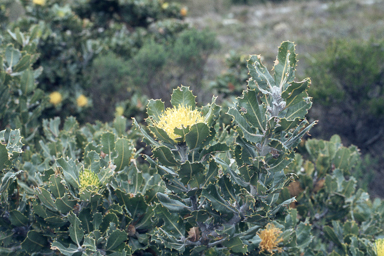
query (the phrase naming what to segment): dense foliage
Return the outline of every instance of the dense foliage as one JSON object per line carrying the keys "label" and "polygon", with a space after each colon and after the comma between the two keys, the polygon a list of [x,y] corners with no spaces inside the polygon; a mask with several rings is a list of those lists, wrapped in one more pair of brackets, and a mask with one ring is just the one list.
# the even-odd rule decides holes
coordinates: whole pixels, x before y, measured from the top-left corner
{"label": "dense foliage", "polygon": [[[305,117],[312,104],[307,92],[311,80],[295,81],[296,57],[294,44],[290,42],[281,43],[272,76],[262,63],[259,56],[251,56],[247,61],[249,75],[248,86],[225,113],[213,97],[210,104],[202,106],[197,105],[192,91],[183,86],[174,90],[170,98],[171,108],[167,108],[163,100],[148,100],[146,124],[133,120],[135,129],[130,129],[126,117],[117,114],[113,122],[80,125],[74,117],[45,119],[40,123],[39,119],[47,101],[41,88],[47,89],[35,80],[43,70],[33,68],[38,56],[37,46],[43,35],[36,25],[26,34],[14,29],[6,40],[1,42],[0,90],[4,96],[0,106],[2,129],[0,133],[0,255],[47,255],[60,254],[69,256],[88,255],[247,255],[375,255],[374,240],[383,228],[384,206],[380,199],[371,202],[367,193],[355,189],[355,179],[349,174],[359,158],[356,147],[344,148],[337,136],[328,141],[310,140],[306,142],[308,160],[294,152],[304,136],[315,124],[307,121]],[[152,148],[141,155],[135,139],[139,136]],[[225,114],[234,122],[229,126],[221,126],[219,121]],[[50,97],[59,101],[60,96]]]}

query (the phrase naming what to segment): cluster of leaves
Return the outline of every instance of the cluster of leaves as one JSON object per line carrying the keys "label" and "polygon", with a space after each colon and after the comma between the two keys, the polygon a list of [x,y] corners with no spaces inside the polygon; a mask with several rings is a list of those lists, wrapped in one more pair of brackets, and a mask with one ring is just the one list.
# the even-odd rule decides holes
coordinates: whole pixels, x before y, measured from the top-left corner
{"label": "cluster of leaves", "polygon": [[[139,97],[141,102],[145,100],[144,94],[152,98],[151,92],[156,83],[162,81],[165,95],[169,96],[171,87],[177,87],[169,82],[176,77],[186,77],[185,69],[189,69],[191,76],[177,81],[179,84],[197,76],[198,81],[192,81],[199,83],[201,79],[200,74],[205,61],[210,53],[217,45],[213,34],[206,31],[202,33],[190,28],[182,20],[186,13],[180,5],[157,0],[153,1],[72,1],[68,4],[58,0],[49,1],[19,1],[19,8],[24,8],[24,14],[15,22],[4,22],[3,25],[13,31],[18,28],[22,31],[27,31],[31,25],[37,24],[41,30],[41,39],[37,45],[40,57],[36,64],[41,66],[46,70],[38,79],[41,84],[41,88],[48,94],[52,92],[60,92],[60,97],[50,103],[43,116],[47,118],[55,116],[65,117],[74,114],[80,122],[89,121],[99,113],[106,112],[99,100],[111,103],[103,121],[112,121],[117,106],[123,107],[125,115],[137,114],[129,109],[142,110],[131,102],[124,102],[121,98]],[[113,86],[114,90],[119,92],[109,96],[109,90],[105,90],[109,85],[94,80],[93,75],[96,70],[100,68],[100,62],[93,66],[93,60],[98,56],[112,60],[110,56],[112,53],[119,57],[114,59],[114,66],[122,65],[118,69],[129,66],[131,71],[122,78],[126,81],[122,89],[120,84]],[[102,71],[101,81],[110,81],[113,77],[108,73]],[[178,68],[172,76],[166,77],[171,63]],[[158,58],[147,60],[153,53],[154,49]],[[77,101],[81,95],[85,96],[82,102]],[[157,73],[161,73],[160,78],[153,78]],[[18,8],[17,3],[11,8]],[[145,69],[147,75],[142,75]],[[191,56],[184,55],[191,52]]]}
{"label": "cluster of leaves", "polygon": [[[171,104],[175,112],[181,109],[199,115],[194,124],[174,126],[178,120],[162,120],[166,117],[165,104],[160,100],[149,100],[147,107],[147,130],[134,119],[135,131],[129,130],[126,118],[119,116],[110,125],[99,122],[80,126],[74,117],[67,118],[63,123],[59,117],[42,121],[43,134],[29,141],[21,134],[22,129],[5,129],[0,132],[0,254],[8,255],[53,254],[57,252],[67,256],[94,255],[126,256],[130,255],[260,255],[275,253],[282,255],[374,255],[372,241],[382,225],[384,207],[379,199],[370,204],[367,194],[361,190],[355,191],[355,180],[347,174],[359,157],[355,147],[344,148],[336,136],[329,142],[313,140],[306,143],[311,160],[305,162],[295,153],[295,149],[305,135],[315,123],[309,124],[305,117],[312,104],[307,93],[309,78],[295,83],[296,56],[294,43],[284,42],[280,47],[272,76],[257,56],[251,56],[247,63],[250,76],[248,87],[226,113],[233,119],[233,126],[220,126],[217,121],[223,115],[221,107],[215,103],[215,96],[207,106],[197,107],[194,94],[186,87],[176,88],[171,96]],[[146,164],[139,158],[132,139],[137,131],[152,148],[151,155],[142,155]],[[23,82],[16,76],[9,76],[7,85],[19,86]],[[295,185],[299,192],[295,196],[292,189]],[[25,96],[20,93],[17,97],[21,99]]]}

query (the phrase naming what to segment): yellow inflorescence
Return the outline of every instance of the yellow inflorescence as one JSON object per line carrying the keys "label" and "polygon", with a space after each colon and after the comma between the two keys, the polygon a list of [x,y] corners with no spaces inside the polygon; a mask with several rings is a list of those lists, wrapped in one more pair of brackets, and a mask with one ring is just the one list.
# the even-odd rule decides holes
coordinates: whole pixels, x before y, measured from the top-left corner
{"label": "yellow inflorescence", "polygon": [[117,106],[115,110],[116,112],[117,117],[118,116],[122,116],[124,113],[124,108],[120,106],[118,106],[118,108]]}
{"label": "yellow inflorescence", "polygon": [[39,5],[44,6],[46,2],[46,0],[33,0],[33,3]]}
{"label": "yellow inflorescence", "polygon": [[87,105],[88,101],[87,97],[85,97],[85,96],[81,94],[77,99],[77,104],[79,107],[83,107]]}
{"label": "yellow inflorescence", "polygon": [[278,228],[276,228],[273,224],[269,223],[264,230],[260,231],[258,234],[262,241],[260,243],[260,252],[266,251],[272,254],[273,255],[274,254],[273,250],[277,249],[281,253],[282,249],[278,247],[278,243],[282,242],[284,240],[279,235],[283,232]]}
{"label": "yellow inflorescence", "polygon": [[84,191],[87,187],[90,191],[98,191],[100,187],[100,181],[97,175],[93,171],[86,169],[84,169],[84,171],[80,173],[80,178],[79,176],[80,182],[80,191]]}
{"label": "yellow inflorescence", "polygon": [[169,3],[166,2],[162,4],[162,9],[167,9],[169,7]]}
{"label": "yellow inflorescence", "polygon": [[384,239],[378,239],[375,241],[377,254],[379,256],[384,256]]}
{"label": "yellow inflorescence", "polygon": [[187,11],[188,12],[186,7],[182,7],[180,10],[180,14],[184,17],[187,15]]}
{"label": "yellow inflorescence", "polygon": [[179,105],[178,107],[170,108],[166,109],[159,118],[160,120],[155,125],[159,128],[163,129],[168,135],[171,139],[175,141],[179,136],[174,133],[175,128],[180,128],[178,129],[185,128],[194,124],[199,123],[204,123],[204,119],[201,114],[198,110],[192,110],[190,106],[186,107],[186,106]]}
{"label": "yellow inflorescence", "polygon": [[55,105],[59,104],[62,100],[62,96],[59,92],[55,91],[55,92],[50,93],[49,98],[50,96],[50,103],[54,104]]}

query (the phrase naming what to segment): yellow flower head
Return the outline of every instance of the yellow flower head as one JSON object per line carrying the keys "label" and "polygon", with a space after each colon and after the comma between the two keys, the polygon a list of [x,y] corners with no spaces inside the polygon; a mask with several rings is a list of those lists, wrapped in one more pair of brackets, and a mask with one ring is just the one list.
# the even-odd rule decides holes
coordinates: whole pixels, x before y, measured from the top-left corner
{"label": "yellow flower head", "polygon": [[262,241],[260,243],[260,252],[266,251],[272,254],[273,255],[274,254],[273,250],[278,249],[279,253],[283,250],[280,248],[278,248],[278,243],[282,242],[284,240],[279,235],[283,232],[278,228],[276,228],[273,224],[269,223],[264,230],[260,231],[258,234]]}
{"label": "yellow flower head", "polygon": [[162,9],[167,9],[169,7],[169,3],[166,2],[162,4]]}
{"label": "yellow flower head", "polygon": [[87,97],[85,97],[85,96],[81,94],[77,99],[77,104],[79,107],[83,107],[87,105],[88,101]]}
{"label": "yellow flower head", "polygon": [[118,108],[117,106],[115,110],[116,112],[117,117],[118,116],[122,116],[124,113],[124,108],[120,106],[118,106]]}
{"label": "yellow flower head", "polygon": [[54,104],[55,105],[59,104],[62,100],[62,96],[61,93],[60,93],[56,91],[51,93],[50,92],[49,98],[50,96],[50,103]]}
{"label": "yellow flower head", "polygon": [[161,120],[154,125],[164,130],[170,138],[176,142],[179,136],[174,133],[175,127],[180,129],[184,127],[185,128],[194,124],[199,123],[204,123],[204,118],[198,110],[192,110],[190,106],[179,105],[178,107],[168,108],[164,111],[159,118]]}
{"label": "yellow flower head", "polygon": [[39,5],[44,6],[46,2],[46,0],[33,0],[33,3]]}
{"label": "yellow flower head", "polygon": [[180,14],[184,17],[187,15],[187,11],[188,12],[186,7],[182,7],[180,10]]}
{"label": "yellow flower head", "polygon": [[375,242],[377,255],[380,256],[384,256],[384,239],[377,239]]}
{"label": "yellow flower head", "polygon": [[95,192],[99,190],[100,186],[100,181],[97,175],[93,171],[86,169],[84,169],[84,171],[80,173],[80,178],[79,176],[80,182],[80,192],[84,191],[87,187],[90,191],[94,191]]}

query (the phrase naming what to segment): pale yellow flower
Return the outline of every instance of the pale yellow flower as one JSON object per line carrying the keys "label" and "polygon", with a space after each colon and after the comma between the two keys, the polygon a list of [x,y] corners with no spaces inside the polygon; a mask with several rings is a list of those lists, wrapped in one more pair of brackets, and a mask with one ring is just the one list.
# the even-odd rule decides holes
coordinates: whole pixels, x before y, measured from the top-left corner
{"label": "pale yellow flower", "polygon": [[84,169],[84,171],[80,173],[80,178],[79,176],[80,182],[80,192],[81,192],[88,188],[88,190],[97,192],[99,190],[100,186],[100,181],[97,175],[93,171],[86,169]]}
{"label": "pale yellow flower", "polygon": [[186,7],[182,7],[180,10],[180,14],[184,17],[187,15],[187,11],[188,12]]}
{"label": "pale yellow flower", "polygon": [[77,104],[79,107],[83,107],[87,105],[88,101],[87,97],[85,97],[85,96],[81,94],[77,99]]}
{"label": "pale yellow flower", "polygon": [[33,0],[33,2],[34,4],[44,6],[46,4],[46,0]]}
{"label": "pale yellow flower", "polygon": [[266,251],[272,254],[273,255],[274,254],[273,250],[277,249],[281,253],[282,249],[278,247],[278,243],[282,242],[284,240],[279,236],[282,232],[280,229],[275,227],[274,224],[269,223],[264,230],[260,231],[258,234],[262,241],[261,241],[259,245],[260,247],[260,252]]}
{"label": "pale yellow flower", "polygon": [[62,96],[61,93],[60,93],[56,91],[51,93],[50,92],[49,98],[50,96],[50,103],[54,104],[55,105],[59,104],[62,100]]}
{"label": "pale yellow flower", "polygon": [[124,108],[120,106],[116,107],[116,115],[118,116],[122,116],[124,112]]}
{"label": "pale yellow flower", "polygon": [[384,239],[378,239],[375,241],[377,256],[384,256]]}
{"label": "pale yellow flower", "polygon": [[162,4],[162,9],[167,9],[169,7],[169,3],[166,2]]}
{"label": "pale yellow flower", "polygon": [[184,127],[185,128],[194,124],[199,123],[204,123],[204,118],[198,110],[192,110],[190,106],[187,107],[182,105],[173,108],[169,108],[164,111],[159,118],[160,120],[154,124],[156,127],[163,129],[172,140],[176,141],[179,136],[174,133],[175,127],[180,129]]}

